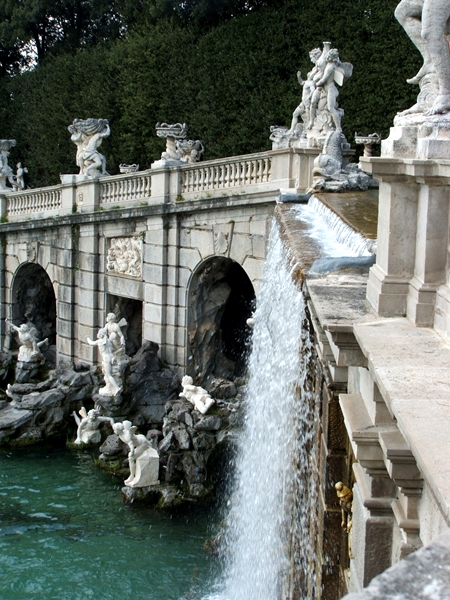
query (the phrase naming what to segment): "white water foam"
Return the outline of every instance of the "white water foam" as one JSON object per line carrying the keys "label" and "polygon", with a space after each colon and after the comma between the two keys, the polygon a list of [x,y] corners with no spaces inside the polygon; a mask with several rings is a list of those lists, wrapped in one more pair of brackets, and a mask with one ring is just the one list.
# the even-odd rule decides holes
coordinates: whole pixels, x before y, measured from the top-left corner
{"label": "white water foam", "polygon": [[360,234],[355,231],[350,227],[336,214],[314,196],[312,196],[307,204],[302,204],[294,205],[292,208],[296,215],[310,227],[308,234],[311,238],[319,241],[327,256],[332,257],[367,256],[371,254],[367,246],[367,240]]}
{"label": "white water foam", "polygon": [[285,249],[278,232],[278,226],[274,223],[270,237],[263,280],[254,317],[253,346],[249,364],[249,380],[246,398],[246,419],[236,463],[236,481],[227,522],[224,575],[216,593],[208,596],[208,600],[275,600],[290,597],[289,588],[303,586],[305,599],[314,597],[315,578],[313,566],[314,556],[311,541],[316,523],[317,489],[314,418],[318,400],[312,389],[310,364],[312,348],[306,319],[304,297],[292,281]]}

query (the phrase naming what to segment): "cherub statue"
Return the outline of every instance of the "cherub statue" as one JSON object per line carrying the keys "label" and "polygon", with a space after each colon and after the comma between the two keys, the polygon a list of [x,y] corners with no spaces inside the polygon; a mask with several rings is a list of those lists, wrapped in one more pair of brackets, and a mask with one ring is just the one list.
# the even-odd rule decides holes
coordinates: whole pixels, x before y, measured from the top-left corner
{"label": "cherub statue", "polygon": [[201,387],[193,385],[193,381],[192,377],[185,375],[182,380],[183,391],[178,395],[185,398],[194,405],[195,409],[205,415],[209,409],[215,402],[206,390]]}
{"label": "cherub statue", "polygon": [[116,396],[122,389],[114,377],[112,369],[112,365],[117,362],[113,352],[112,344],[108,336],[106,328],[102,328],[98,332],[96,341],[91,340],[91,338],[87,336],[87,341],[89,345],[98,347],[102,357],[102,370],[105,381],[105,386],[99,389],[99,395]]}
{"label": "cherub statue", "polygon": [[96,409],[92,409],[87,412],[83,405],[79,411],[82,418],[79,418],[75,411],[72,414],[78,426],[77,432],[77,436],[74,443],[77,444],[98,444],[101,440],[101,435],[99,429],[102,422],[109,422],[112,428],[114,424],[114,421],[111,417],[101,416],[99,411]]}
{"label": "cherub statue", "polygon": [[33,323],[29,322],[22,324],[18,327],[7,319],[5,319],[6,322],[12,329],[18,333],[20,345],[17,360],[20,362],[29,362],[38,359],[44,359],[40,349],[48,341],[48,337],[41,341],[38,341],[38,335],[37,330]]}
{"label": "cherub statue", "polygon": [[144,435],[136,433],[137,429],[130,421],[125,420],[121,423],[114,423],[113,429],[120,439],[129,446],[129,450],[128,457],[129,461],[130,475],[124,483],[130,487],[142,487],[159,484],[158,476],[159,470],[159,456],[157,451],[151,446],[150,442]]}
{"label": "cherub statue", "polygon": [[[447,38],[450,15],[450,0],[401,0],[395,11],[395,16],[402,26],[423,57],[423,64],[418,73],[407,82],[421,85],[427,77],[430,82],[430,75],[436,82],[436,93],[432,106],[425,111],[426,115],[442,114],[450,111],[450,74],[449,43]],[[418,112],[423,107],[419,101],[415,106],[416,110],[411,112]]]}

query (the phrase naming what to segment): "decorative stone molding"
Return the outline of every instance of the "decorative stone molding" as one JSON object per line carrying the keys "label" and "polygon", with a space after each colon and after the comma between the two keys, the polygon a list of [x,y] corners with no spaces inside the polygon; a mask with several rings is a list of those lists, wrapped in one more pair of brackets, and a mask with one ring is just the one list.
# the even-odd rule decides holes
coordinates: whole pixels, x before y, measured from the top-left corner
{"label": "decorative stone molding", "polygon": [[142,278],[142,238],[137,237],[131,237],[111,238],[108,240],[109,246],[107,251],[106,264],[108,272],[120,275],[126,275],[138,278]]}

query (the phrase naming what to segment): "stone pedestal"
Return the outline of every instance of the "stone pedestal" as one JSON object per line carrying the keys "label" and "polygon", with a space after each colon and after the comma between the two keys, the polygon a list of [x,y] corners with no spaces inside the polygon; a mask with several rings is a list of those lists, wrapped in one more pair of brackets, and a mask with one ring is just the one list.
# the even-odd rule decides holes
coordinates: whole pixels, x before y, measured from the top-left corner
{"label": "stone pedestal", "polygon": [[391,135],[382,144],[382,154],[381,158],[363,157],[361,163],[364,169],[380,180],[377,263],[371,268],[367,290],[367,299],[381,317],[406,316],[415,324],[421,326],[433,326],[435,317],[436,292],[446,282],[447,262],[450,162],[444,158],[450,156],[450,118],[439,116],[426,118],[422,115],[416,124],[397,125],[391,129]]}

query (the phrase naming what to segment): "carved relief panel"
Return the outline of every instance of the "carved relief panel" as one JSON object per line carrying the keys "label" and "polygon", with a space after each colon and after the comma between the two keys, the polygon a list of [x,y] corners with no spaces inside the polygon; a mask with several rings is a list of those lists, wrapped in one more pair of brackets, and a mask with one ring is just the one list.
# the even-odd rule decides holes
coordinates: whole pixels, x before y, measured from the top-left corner
{"label": "carved relief panel", "polygon": [[141,237],[122,237],[118,238],[109,238],[106,261],[106,268],[108,272],[120,275],[125,275],[138,278],[142,278],[142,241]]}

